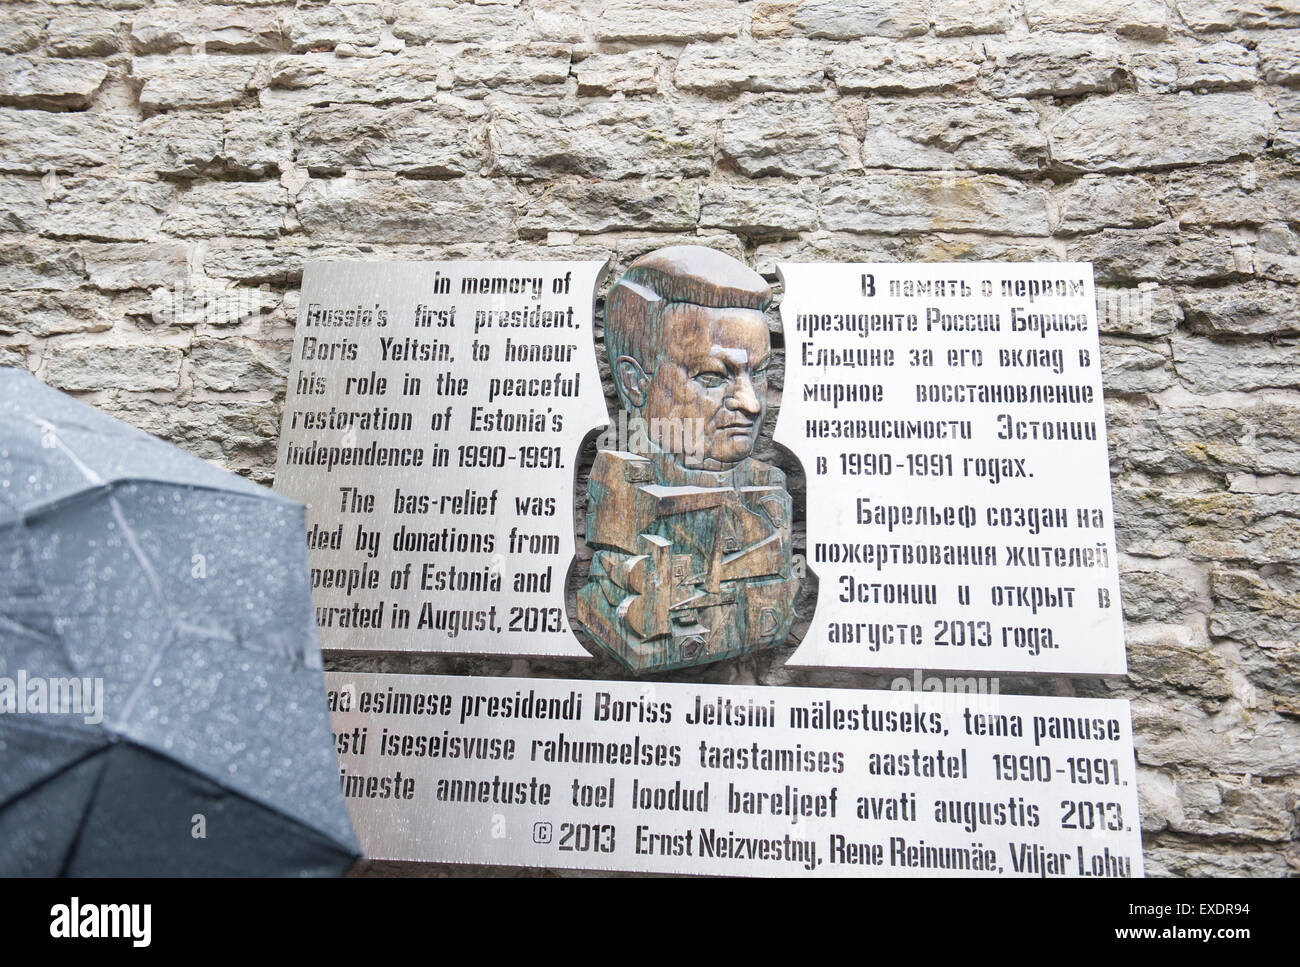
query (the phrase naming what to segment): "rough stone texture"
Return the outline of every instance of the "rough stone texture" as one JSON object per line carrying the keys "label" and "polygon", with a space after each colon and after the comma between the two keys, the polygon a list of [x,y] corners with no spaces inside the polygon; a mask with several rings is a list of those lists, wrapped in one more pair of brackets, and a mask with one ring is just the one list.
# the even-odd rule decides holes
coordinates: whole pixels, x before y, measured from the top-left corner
{"label": "rough stone texture", "polygon": [[452,86],[470,96],[481,96],[492,91],[520,94],[562,93],[562,89],[552,89],[547,86],[561,85],[567,80],[570,69],[570,52],[564,45],[533,45],[524,46],[469,47],[454,58],[451,64]]}
{"label": "rough stone texture", "polygon": [[221,118],[185,113],[157,115],[141,123],[131,134],[121,156],[120,166],[144,174],[152,172],[161,176],[192,178],[219,171],[223,146],[223,127]]}
{"label": "rough stone texture", "polygon": [[131,118],[77,113],[51,113],[0,108],[0,167],[4,170],[42,173],[51,169],[63,172],[112,163],[117,159],[124,141],[132,127]]}
{"label": "rough stone texture", "polygon": [[821,90],[825,72],[820,51],[798,42],[779,42],[759,45],[694,44],[683,51],[678,60],[673,81],[678,89],[718,94],[729,94],[742,91],[794,93]]}
{"label": "rough stone texture", "polygon": [[749,236],[784,235],[813,229],[817,226],[818,192],[814,186],[783,187],[779,184],[731,184],[711,183],[702,189],[699,222],[702,227],[728,229]]}
{"label": "rough stone texture", "polygon": [[242,9],[217,5],[204,5],[198,9],[182,7],[162,6],[143,11],[132,20],[130,34],[132,49],[138,54],[202,51],[209,53],[255,53],[284,50],[288,39],[286,25],[276,11]]}
{"label": "rough stone texture", "polygon": [[994,34],[1009,30],[1015,18],[1015,10],[1011,0],[932,0],[931,11],[934,30],[938,36],[950,36],[976,34]]}
{"label": "rough stone texture", "polygon": [[869,174],[862,177],[829,185],[823,190],[822,225],[830,230],[894,232],[945,230],[960,231],[979,226],[998,233],[1029,235],[1049,235],[1046,193],[1002,177],[986,175],[967,176],[916,174]]}
{"label": "rough stone texture", "polygon": [[1246,94],[1210,94],[1202,96],[1117,95],[1109,98],[1091,98],[1069,110],[1050,128],[1052,161],[1068,170],[1113,172],[1207,163],[1257,155],[1264,148],[1274,112],[1267,102]]}
{"label": "rough stone texture", "polygon": [[482,6],[465,3],[443,6],[432,5],[422,0],[398,4],[394,12],[395,18],[392,30],[395,37],[412,44],[425,44],[433,42],[474,42],[511,40],[518,36],[521,28],[517,14],[512,10],[498,6]]}
{"label": "rough stone texture", "polygon": [[865,168],[886,168],[932,170],[951,168],[1033,174],[1047,164],[1047,142],[1038,125],[1039,115],[1027,101],[1017,101],[971,105],[951,100],[907,100],[892,102],[872,101],[869,105],[861,160]]}
{"label": "rough stone texture", "polygon": [[183,352],[178,348],[161,346],[59,345],[47,351],[45,363],[45,376],[50,385],[69,391],[91,390],[107,386],[134,391],[174,389],[179,385]]}
{"label": "rough stone texture", "polygon": [[718,137],[718,146],[722,156],[748,177],[768,175],[808,176],[829,174],[858,166],[857,159],[846,152],[841,142],[839,123],[831,104],[824,100],[767,97],[739,103],[722,122]]}
{"label": "rough stone texture", "polygon": [[618,93],[627,94],[646,94],[658,91],[660,84],[660,72],[665,61],[661,55],[652,50],[635,50],[620,54],[593,54],[574,65],[573,73],[576,78],[578,93],[587,96]]}
{"label": "rough stone texture", "polygon": [[1278,124],[1273,136],[1272,151],[1293,161],[1300,161],[1300,96],[1289,93],[1278,95],[1276,102],[1278,113]]}
{"label": "rough stone texture", "polygon": [[183,244],[159,242],[155,243],[136,243],[82,244],[78,249],[91,285],[108,292],[176,285],[183,282],[189,274],[188,252]]}
{"label": "rough stone texture", "polygon": [[696,114],[660,102],[628,101],[579,107],[515,102],[494,103],[490,134],[495,170],[506,177],[543,178],[569,173],[602,178],[696,176],[706,174],[711,169],[714,146],[714,127]]}
{"label": "rough stone texture", "polygon": [[1061,39],[1053,35],[1036,34],[1022,40],[988,46],[989,58],[982,71],[982,84],[995,97],[1030,97],[1042,95],[1067,96],[1117,90],[1124,86],[1128,75],[1121,46],[1111,38]]}
{"label": "rough stone texture", "polygon": [[700,0],[687,4],[666,0],[610,0],[604,6],[594,28],[595,39],[602,41],[633,41],[637,42],[711,40],[737,36],[746,19],[746,10],[739,5],[721,0]]}
{"label": "rough stone texture", "polygon": [[291,132],[292,117],[286,117],[270,111],[248,110],[232,112],[225,115],[222,155],[226,168],[233,173],[268,174],[291,164],[295,155]]}
{"label": "rough stone texture", "polygon": [[0,231],[38,231],[46,211],[44,191],[39,179],[27,177],[0,176]]}
{"label": "rough stone texture", "polygon": [[267,65],[267,84],[259,93],[260,102],[264,108],[281,111],[313,105],[337,103],[359,103],[382,104],[433,99],[438,93],[440,72],[447,67],[447,59],[439,52],[424,47],[395,54],[384,54],[371,58],[342,57],[329,53],[309,53],[298,56],[276,58]]}
{"label": "rough stone texture", "polygon": [[93,11],[79,11],[66,19],[58,18],[51,22],[46,34],[46,51],[56,57],[103,57],[118,51],[120,29],[123,22],[120,16],[110,11]]}
{"label": "rough stone texture", "polygon": [[519,223],[521,233],[536,235],[548,232],[566,232],[593,233],[622,230],[678,231],[693,229],[699,219],[699,199],[695,189],[677,182],[630,181],[626,182],[565,182],[546,190],[541,197],[527,206]]}
{"label": "rough stone texture", "polygon": [[1260,70],[1264,80],[1271,84],[1280,84],[1292,86],[1300,85],[1300,37],[1291,35],[1262,41],[1258,48]]}
{"label": "rough stone texture", "polygon": [[1165,283],[1188,282],[1207,282],[1231,279],[1249,273],[1248,259],[1227,238],[1219,235],[1178,232],[1174,226],[1161,225],[1149,230],[1106,229],[1093,235],[1081,236],[1070,244],[1068,250],[1072,259],[1093,262],[1097,283],[1104,284],[1148,281]]}
{"label": "rough stone texture", "polygon": [[179,406],[160,407],[147,401],[126,398],[106,401],[103,406],[110,414],[173,443],[204,459],[215,460],[231,468],[240,470],[259,482],[269,485],[273,474],[267,470],[274,467],[281,408],[277,401],[244,399],[190,400]]}
{"label": "rough stone texture", "polygon": [[838,40],[851,40],[863,37],[886,37],[901,38],[924,34],[929,28],[930,21],[928,8],[924,0],[807,0],[797,8],[793,20],[794,27],[811,37]]}
{"label": "rough stone texture", "polygon": [[49,15],[40,8],[18,8],[6,10],[6,15],[0,23],[0,54],[19,53],[31,50],[40,44]]}
{"label": "rough stone texture", "polygon": [[1228,406],[1209,404],[1197,396],[1187,394],[1179,400],[1167,400],[1158,408],[1141,399],[1108,402],[1108,429],[1122,466],[1148,473],[1186,473],[1217,474],[1234,481],[1247,474],[1257,481],[1261,475],[1293,475],[1300,471],[1300,438],[1296,434],[1300,408],[1289,400],[1247,397]]}
{"label": "rough stone texture", "polygon": [[86,107],[108,75],[108,68],[99,62],[74,60],[45,60],[23,55],[10,56],[0,55],[0,104],[13,106],[57,109]]}
{"label": "rough stone texture", "polygon": [[1178,13],[1184,22],[1195,31],[1224,31],[1235,27],[1250,28],[1273,27],[1300,27],[1300,10],[1289,0],[1177,0],[1176,5]]}
{"label": "rough stone texture", "polygon": [[1223,41],[1188,50],[1176,49],[1172,50],[1162,49],[1138,52],[1131,57],[1129,64],[1136,88],[1142,92],[1154,91],[1163,92],[1190,90],[1198,91],[1243,89],[1253,87],[1257,78],[1258,56],[1253,50],[1240,44]]}
{"label": "rough stone texture", "polygon": [[[1278,567],[1266,578],[1252,572],[1217,568],[1210,571],[1210,589],[1216,608],[1210,615],[1210,630],[1212,634],[1255,644],[1266,642],[1275,650],[1293,652],[1289,656],[1294,663],[1296,649],[1300,649],[1295,632],[1300,625],[1300,570]],[[1290,691],[1295,692],[1300,682],[1292,681]]]}
{"label": "rough stone texture", "polygon": [[410,175],[445,177],[478,173],[486,159],[486,131],[479,121],[480,112],[472,113],[456,105],[400,105],[382,109],[365,105],[335,105],[306,111],[297,122],[293,136],[296,163],[318,173],[335,173],[350,169],[371,169],[395,171]]}
{"label": "rough stone texture", "polygon": [[195,186],[187,190],[181,197],[176,211],[165,220],[164,229],[170,235],[181,237],[219,237],[274,238],[281,232],[289,193],[278,183],[219,182]]}
{"label": "rough stone texture", "polygon": [[206,338],[193,340],[189,355],[192,377],[197,386],[220,392],[243,391],[278,391],[288,372],[287,360],[278,353],[271,353],[246,339],[217,339]]}
{"label": "rough stone texture", "polygon": [[1262,164],[1258,165],[1212,166],[1171,172],[1158,188],[1171,216],[1184,225],[1253,225],[1290,219],[1300,203],[1300,182],[1293,171],[1284,165]]}
{"label": "rough stone texture", "polygon": [[921,44],[900,49],[898,44],[883,39],[835,47],[828,70],[840,93],[870,92],[915,92],[949,90],[972,83],[979,74],[980,57],[970,45],[957,42]]}
{"label": "rough stone texture", "polygon": [[393,241],[454,241],[461,238],[491,236],[511,231],[519,201],[508,183],[479,179],[458,179],[450,181],[410,181],[394,179],[343,179],[309,182],[297,196],[297,214],[306,232],[313,237],[357,240],[382,239]]}
{"label": "rough stone texture", "polygon": [[7,293],[0,297],[0,334],[9,335],[20,333],[36,337],[73,333],[100,332],[110,329],[113,323],[107,299],[98,292],[76,290],[67,292],[25,292]]}
{"label": "rough stone texture", "polygon": [[1192,612],[1208,610],[1210,605],[1200,586],[1203,580],[1198,570],[1186,565],[1170,567],[1167,563],[1141,558],[1129,558],[1121,565],[1121,594],[1126,621],[1151,621],[1177,623]]}
{"label": "rough stone texture", "polygon": [[[705,243],[747,261],[776,283],[779,261],[1094,261],[1130,674],[1120,681],[1006,679],[1005,690],[1129,697],[1133,703],[1147,872],[1154,875],[1294,875],[1300,866],[1294,799],[1300,788],[1300,146],[1300,6],[1291,0],[413,0],[23,0],[0,17],[0,361],[82,394],[115,415],[260,482],[270,483],[302,265],[313,259],[609,259],[612,278],[634,258],[667,244]],[[364,670],[599,677],[602,670],[559,662],[499,662],[389,655],[384,661],[330,659]],[[814,681],[778,656],[720,670],[741,681],[878,687],[878,678],[839,671]]]}
{"label": "rough stone texture", "polygon": [[132,78],[141,85],[138,104],[146,114],[175,109],[214,108],[234,105],[243,100],[252,88],[256,66],[255,62],[231,56],[172,56],[135,57],[132,62]]}
{"label": "rough stone texture", "polygon": [[1173,292],[1152,281],[1128,287],[1097,286],[1099,327],[1103,334],[1124,335],[1145,337],[1169,335],[1183,320],[1184,313]]}
{"label": "rough stone texture", "polygon": [[1150,40],[1159,40],[1165,38],[1169,25],[1166,4],[1160,0],[1025,0],[1025,15],[1032,30],[1108,32]]}
{"label": "rough stone texture", "polygon": [[750,33],[756,39],[765,39],[779,37],[789,37],[793,31],[793,21],[794,15],[800,4],[800,0],[761,0],[755,5],[753,16],[750,22]]}
{"label": "rough stone texture", "polygon": [[1157,393],[1173,384],[1176,379],[1170,365],[1170,359],[1165,353],[1143,345],[1129,344],[1103,344],[1102,352],[1103,385],[1107,394]]}
{"label": "rough stone texture", "polygon": [[1293,288],[1265,283],[1247,283],[1200,291],[1185,299],[1185,315],[1189,328],[1198,333],[1215,336],[1267,335],[1300,333],[1300,292]]}
{"label": "rough stone texture", "polygon": [[11,240],[0,238],[0,266],[4,266],[4,272],[0,276],[0,290],[10,291],[26,289],[49,290],[64,290],[78,287],[84,279],[82,259],[65,245],[42,240],[26,239]]}
{"label": "rough stone texture", "polygon": [[381,5],[376,2],[358,2],[354,3],[332,3],[321,6],[299,6],[290,17],[289,32],[292,49],[299,52],[334,48],[345,43],[361,46],[372,46],[377,44],[386,25]]}
{"label": "rough stone texture", "polygon": [[1105,177],[1087,174],[1059,192],[1057,198],[1061,216],[1057,227],[1060,232],[1085,232],[1112,227],[1141,227],[1157,224],[1167,216],[1156,191],[1148,181],[1134,176]]}
{"label": "rough stone texture", "polygon": [[114,241],[147,240],[159,233],[163,215],[171,202],[172,188],[164,184],[105,178],[66,180],[49,199],[49,212],[42,224],[42,234],[55,237],[78,237]]}
{"label": "rough stone texture", "polygon": [[1182,336],[1175,333],[1172,343],[1176,371],[1183,382],[1193,391],[1206,393],[1228,390],[1255,390],[1265,388],[1300,389],[1300,344],[1294,338],[1260,343],[1215,342],[1196,336]]}

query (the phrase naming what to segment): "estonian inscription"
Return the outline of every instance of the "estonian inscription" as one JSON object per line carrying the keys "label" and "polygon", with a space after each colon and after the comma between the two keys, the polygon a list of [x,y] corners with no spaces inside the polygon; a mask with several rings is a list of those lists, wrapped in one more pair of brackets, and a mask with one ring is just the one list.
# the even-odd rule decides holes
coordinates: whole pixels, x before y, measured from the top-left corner
{"label": "estonian inscription", "polygon": [[366,855],[380,859],[730,875],[1120,877],[1143,875],[1130,714],[1124,701],[872,691],[329,673],[326,677],[342,787]]}

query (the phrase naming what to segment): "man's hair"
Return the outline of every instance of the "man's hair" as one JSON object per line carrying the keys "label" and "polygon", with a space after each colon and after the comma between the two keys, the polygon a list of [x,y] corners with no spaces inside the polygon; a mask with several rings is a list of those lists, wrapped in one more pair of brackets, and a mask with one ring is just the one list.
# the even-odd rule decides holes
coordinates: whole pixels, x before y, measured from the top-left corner
{"label": "man's hair", "polygon": [[728,255],[703,246],[683,245],[656,250],[636,260],[607,294],[605,310],[605,345],[620,397],[625,408],[632,409],[617,374],[617,359],[623,355],[636,359],[647,372],[651,372],[665,335],[664,322],[669,307],[677,303],[712,308],[737,308],[764,312],[771,300],[771,288],[758,273]]}

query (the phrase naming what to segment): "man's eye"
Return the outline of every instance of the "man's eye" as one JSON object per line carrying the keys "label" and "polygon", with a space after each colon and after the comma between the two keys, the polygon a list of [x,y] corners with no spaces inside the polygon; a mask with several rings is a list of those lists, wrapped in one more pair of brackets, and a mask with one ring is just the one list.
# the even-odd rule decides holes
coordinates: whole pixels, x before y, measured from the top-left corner
{"label": "man's eye", "polygon": [[726,381],[725,377],[719,374],[708,372],[697,374],[695,379],[707,388],[716,388],[722,386]]}

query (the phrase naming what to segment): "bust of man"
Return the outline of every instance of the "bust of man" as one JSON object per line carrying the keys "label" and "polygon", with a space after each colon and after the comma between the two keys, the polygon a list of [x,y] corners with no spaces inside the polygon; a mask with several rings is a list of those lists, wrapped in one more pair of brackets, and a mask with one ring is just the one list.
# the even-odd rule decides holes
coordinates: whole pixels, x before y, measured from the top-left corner
{"label": "bust of man", "polygon": [[678,246],[655,251],[635,261],[610,291],[606,301],[605,342],[620,401],[644,445],[631,449],[598,451],[588,486],[587,541],[595,550],[588,583],[578,592],[578,620],[612,656],[634,673],[660,671],[729,658],[783,642],[793,622],[799,582],[791,571],[791,500],[782,471],[751,456],[765,416],[771,350],[764,314],[772,295],[762,277],[733,258],[703,246]]}

